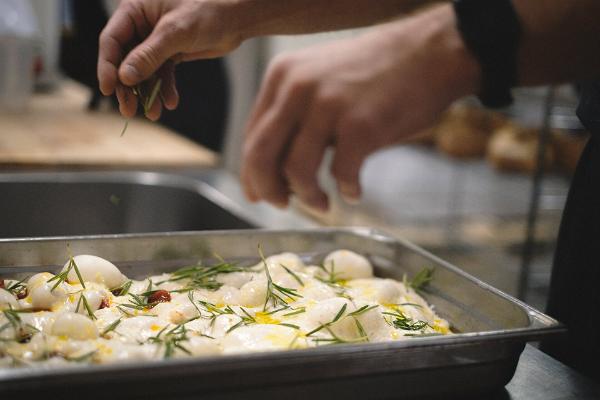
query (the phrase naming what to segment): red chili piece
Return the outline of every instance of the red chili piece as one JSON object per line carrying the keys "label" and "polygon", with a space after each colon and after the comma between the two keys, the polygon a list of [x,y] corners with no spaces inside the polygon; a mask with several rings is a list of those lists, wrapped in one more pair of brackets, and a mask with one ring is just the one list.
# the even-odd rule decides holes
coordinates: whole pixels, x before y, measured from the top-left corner
{"label": "red chili piece", "polygon": [[111,305],[109,305],[109,300],[107,298],[103,298],[100,304],[99,309],[107,308]]}
{"label": "red chili piece", "polygon": [[171,301],[171,297],[169,292],[165,290],[158,290],[148,296],[148,303],[151,304],[159,303],[164,302],[169,302]]}
{"label": "red chili piece", "polygon": [[27,297],[28,293],[27,289],[25,288],[16,294],[17,299],[25,299],[23,298]]}
{"label": "red chili piece", "polygon": [[4,279],[0,279],[0,288],[5,288]]}

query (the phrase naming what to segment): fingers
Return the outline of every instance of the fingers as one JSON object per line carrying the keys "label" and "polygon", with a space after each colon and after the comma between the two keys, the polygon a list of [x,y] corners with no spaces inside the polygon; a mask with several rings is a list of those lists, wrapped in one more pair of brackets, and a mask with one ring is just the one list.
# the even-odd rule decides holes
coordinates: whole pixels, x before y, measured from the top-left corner
{"label": "fingers", "polygon": [[175,72],[175,64],[169,60],[162,66],[157,74],[162,81],[161,90],[161,97],[160,99],[164,106],[169,110],[174,110],[178,106],[179,100],[179,95],[176,87]]}
{"label": "fingers", "polygon": [[125,86],[117,82],[116,88],[116,92],[117,98],[119,102],[119,111],[124,117],[129,118],[135,116],[137,109],[137,105],[138,101],[131,88]]}
{"label": "fingers", "polygon": [[291,87],[282,87],[272,106],[268,108],[266,112],[257,117],[257,121],[248,132],[244,147],[242,167],[242,183],[246,194],[251,201],[263,199],[278,207],[286,207],[288,203],[289,191],[287,183],[283,173],[282,164],[288,145],[297,131],[297,122],[302,119],[305,107],[304,95]]}
{"label": "fingers", "polygon": [[149,30],[147,22],[140,11],[135,6],[130,3],[122,2],[103,30],[99,38],[99,53],[97,71],[100,89],[104,95],[110,95],[115,91],[118,81],[118,67],[121,62],[123,55],[127,50],[131,43],[136,40],[136,36]]}
{"label": "fingers", "polygon": [[265,77],[257,95],[255,104],[247,122],[246,132],[252,132],[256,123],[265,113],[272,104],[280,84],[288,69],[289,63],[283,59],[280,58],[273,61],[265,74]]}
{"label": "fingers", "polygon": [[284,163],[284,173],[289,185],[290,189],[302,202],[315,209],[325,212],[329,206],[327,196],[318,183],[318,172],[326,149],[330,142],[335,114],[318,102],[313,102],[310,113],[305,120],[305,124],[294,138]]}
{"label": "fingers", "polygon": [[355,203],[359,201],[361,195],[360,176],[360,170],[367,156],[377,149],[381,145],[371,136],[375,132],[380,132],[381,130],[374,126],[371,119],[367,117],[363,118],[355,114],[341,120],[337,128],[336,143],[336,149],[331,168],[331,172],[335,179],[337,184],[338,190],[343,198],[350,203]]}
{"label": "fingers", "polygon": [[147,38],[133,49],[125,58],[121,64],[118,71],[118,77],[121,82],[128,86],[133,86],[149,78],[170,58],[179,52],[185,39],[183,31],[178,28],[172,17],[164,16],[159,22]]}

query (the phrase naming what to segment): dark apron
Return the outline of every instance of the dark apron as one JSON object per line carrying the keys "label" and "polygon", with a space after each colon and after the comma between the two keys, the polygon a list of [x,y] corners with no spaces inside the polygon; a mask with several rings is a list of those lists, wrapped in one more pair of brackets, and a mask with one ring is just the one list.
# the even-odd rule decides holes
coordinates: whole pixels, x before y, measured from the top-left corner
{"label": "dark apron", "polygon": [[582,99],[577,113],[583,124],[592,134],[590,139],[582,155],[572,181],[561,224],[554,261],[547,313],[567,325],[568,334],[560,339],[542,342],[542,350],[561,361],[600,382],[600,142],[600,84],[592,84],[585,87],[582,93]]}

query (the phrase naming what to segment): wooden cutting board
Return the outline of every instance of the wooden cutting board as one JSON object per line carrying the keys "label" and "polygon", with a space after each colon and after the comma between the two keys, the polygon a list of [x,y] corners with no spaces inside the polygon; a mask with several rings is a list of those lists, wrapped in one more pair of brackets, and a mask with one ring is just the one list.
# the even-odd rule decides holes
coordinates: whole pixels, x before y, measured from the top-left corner
{"label": "wooden cutting board", "polygon": [[164,127],[141,118],[130,119],[125,135],[120,135],[126,120],[115,111],[87,111],[86,106],[90,95],[87,89],[71,81],[65,81],[56,91],[46,94],[37,94],[33,96],[27,111],[20,113],[12,113],[0,112],[0,166],[45,168],[70,167],[90,168],[175,167],[208,167],[216,165],[218,158],[216,154],[196,143],[175,133]]}

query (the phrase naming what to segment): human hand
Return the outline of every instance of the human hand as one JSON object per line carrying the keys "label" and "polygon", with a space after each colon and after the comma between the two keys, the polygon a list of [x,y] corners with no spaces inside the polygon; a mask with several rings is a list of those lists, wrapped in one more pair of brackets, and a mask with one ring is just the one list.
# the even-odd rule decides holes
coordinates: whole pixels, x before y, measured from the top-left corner
{"label": "human hand", "polygon": [[335,152],[331,172],[343,197],[353,200],[360,198],[359,171],[366,157],[378,149],[391,145],[430,126],[451,102],[462,96],[476,91],[479,78],[479,68],[476,61],[465,48],[455,27],[454,15],[450,5],[444,5],[411,17],[382,26],[358,38],[326,44],[277,57],[269,67],[247,126],[242,165],[242,183],[247,197],[252,201],[265,200],[279,207],[286,207],[290,194],[294,194],[311,207],[322,210],[329,208],[327,196],[317,182],[317,172],[327,146],[334,146]]}
{"label": "human hand", "polygon": [[[98,77],[101,91],[105,96],[116,92],[120,105],[120,112],[127,117],[132,117],[136,112],[138,100],[134,93],[133,87],[152,77],[161,80],[160,92],[146,114],[149,119],[156,120],[160,117],[162,106],[171,109],[176,108],[179,100],[174,77],[174,66],[177,62],[222,56],[237,47],[242,39],[236,32],[236,19],[232,12],[232,2],[221,0],[155,0],[151,1],[135,0],[123,0],[100,35],[99,44]],[[153,82],[145,83],[147,93],[152,90]]]}

